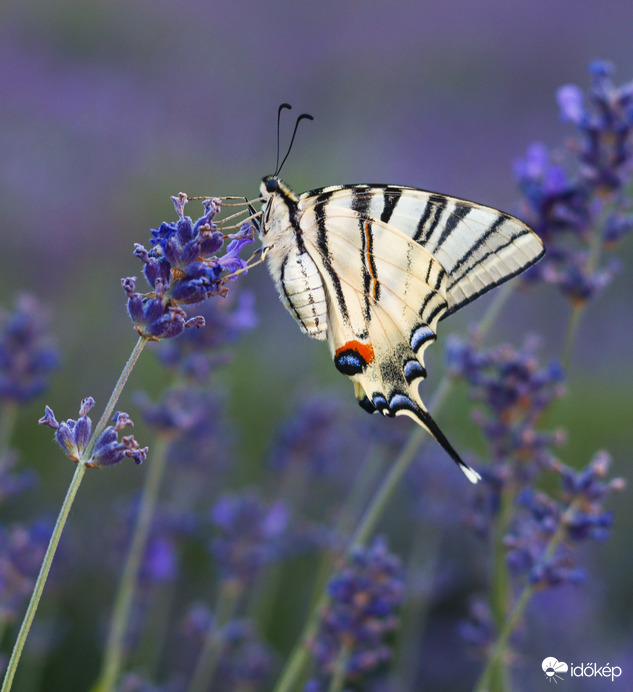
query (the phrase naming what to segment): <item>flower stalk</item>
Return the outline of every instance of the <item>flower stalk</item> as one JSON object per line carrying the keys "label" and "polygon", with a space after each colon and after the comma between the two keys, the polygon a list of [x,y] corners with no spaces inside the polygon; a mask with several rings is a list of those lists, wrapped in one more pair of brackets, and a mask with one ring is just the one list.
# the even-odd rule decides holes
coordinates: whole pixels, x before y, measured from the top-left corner
{"label": "flower stalk", "polygon": [[115,687],[123,665],[125,637],[142,562],[166,466],[168,443],[164,438],[159,438],[154,450],[142,493],[138,515],[130,547],[123,570],[113,609],[108,637],[104,654],[101,672],[97,682],[93,688],[93,692],[111,692]]}
{"label": "flower stalk", "polygon": [[137,342],[117,382],[104,411],[84,451],[83,457],[78,461],[75,471],[56,521],[34,588],[30,601],[8,664],[1,692],[9,692],[20,660],[23,649],[39,604],[61,536],[77,493],[96,445],[102,434],[130,375],[148,339],[141,337]]}

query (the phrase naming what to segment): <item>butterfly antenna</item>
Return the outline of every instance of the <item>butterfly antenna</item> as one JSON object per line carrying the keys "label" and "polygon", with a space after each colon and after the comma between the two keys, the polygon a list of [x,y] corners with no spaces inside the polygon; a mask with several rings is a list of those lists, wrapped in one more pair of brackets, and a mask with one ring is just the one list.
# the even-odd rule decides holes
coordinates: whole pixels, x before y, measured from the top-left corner
{"label": "butterfly antenna", "polygon": [[276,162],[275,171],[278,172],[279,168],[280,140],[280,122],[281,114],[282,110],[287,109],[292,109],[291,105],[287,103],[281,103],[278,109],[277,124],[277,147]]}
{"label": "butterfly antenna", "polygon": [[[304,113],[297,118],[291,139],[288,149],[280,165],[277,166],[275,173],[275,175],[278,175],[280,171],[288,157],[292,148],[299,124],[302,120],[307,119],[312,120],[314,119],[312,115]],[[286,103],[281,105],[287,105]]]}

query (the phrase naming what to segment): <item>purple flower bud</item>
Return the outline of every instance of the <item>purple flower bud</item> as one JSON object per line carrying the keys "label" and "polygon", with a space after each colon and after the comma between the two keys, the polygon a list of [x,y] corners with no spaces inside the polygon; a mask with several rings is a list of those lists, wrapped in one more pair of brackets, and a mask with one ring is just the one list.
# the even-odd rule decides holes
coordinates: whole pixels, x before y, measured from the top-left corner
{"label": "purple flower bud", "polygon": [[67,456],[77,463],[82,460],[84,451],[90,439],[92,422],[87,414],[94,405],[93,397],[86,397],[81,403],[78,420],[69,419],[61,423],[57,421],[53,412],[47,405],[45,409],[45,415],[37,422],[41,425],[47,425],[55,430],[55,439]]}
{"label": "purple flower bud", "polygon": [[118,440],[118,433],[123,427],[133,424],[127,413],[117,412],[114,417],[115,425],[107,427],[96,442],[92,456],[85,466],[92,468],[99,468],[116,464],[120,462],[127,457],[132,458],[136,464],[140,464],[146,459],[148,447],[141,448],[133,436],[125,436]]}

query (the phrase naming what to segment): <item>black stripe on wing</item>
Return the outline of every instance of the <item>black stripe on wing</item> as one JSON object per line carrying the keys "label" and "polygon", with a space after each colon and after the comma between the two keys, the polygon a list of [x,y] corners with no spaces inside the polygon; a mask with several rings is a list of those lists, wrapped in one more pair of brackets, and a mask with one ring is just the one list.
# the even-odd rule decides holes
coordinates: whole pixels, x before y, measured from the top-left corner
{"label": "black stripe on wing", "polygon": [[328,199],[331,197],[333,190],[320,193],[316,199],[314,211],[317,224],[317,236],[316,243],[322,258],[323,265],[333,285],[339,309],[342,317],[345,321],[349,321],[349,314],[341,286],[339,277],[332,267],[331,259],[328,247],[326,209]]}
{"label": "black stripe on wing", "polygon": [[[461,301],[451,306],[439,319],[442,320],[489,291],[521,273],[541,259],[545,253],[544,246],[539,254],[514,270],[506,274],[499,280],[489,283],[480,290],[471,294]],[[494,252],[488,254],[495,254]]]}

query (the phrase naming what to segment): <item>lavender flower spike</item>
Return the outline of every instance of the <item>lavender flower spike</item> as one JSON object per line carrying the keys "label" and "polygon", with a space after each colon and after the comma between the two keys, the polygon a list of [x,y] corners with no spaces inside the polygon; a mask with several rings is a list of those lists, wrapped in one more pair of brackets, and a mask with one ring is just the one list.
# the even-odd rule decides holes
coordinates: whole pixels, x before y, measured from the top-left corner
{"label": "lavender flower spike", "polygon": [[127,413],[117,412],[113,417],[114,425],[106,428],[96,442],[92,456],[88,460],[84,460],[85,451],[91,437],[92,421],[87,414],[94,407],[95,401],[91,396],[82,400],[77,421],[71,418],[59,424],[50,406],[45,406],[45,415],[37,422],[41,425],[46,425],[55,430],[55,439],[68,457],[76,463],[83,461],[88,468],[100,468],[118,463],[126,457],[130,457],[138,464],[146,459],[148,448],[141,448],[133,436],[125,436],[119,442],[118,433],[125,427],[134,425]]}
{"label": "lavender flower spike", "polygon": [[[204,320],[198,316],[190,321],[181,306],[199,303],[214,295],[226,295],[227,291],[225,284],[237,270],[245,271],[248,263],[238,256],[244,246],[253,242],[253,226],[246,222],[236,235],[225,236],[212,221],[220,209],[220,201],[216,199],[207,200],[204,205],[205,213],[194,223],[190,217],[184,215],[184,207],[188,200],[186,195],[182,194],[172,199],[179,217],[176,222],[163,222],[157,229],[151,229],[150,249],[136,243],[133,254],[144,263],[143,274],[154,292],[147,294],[135,293],[135,277],[122,279],[123,287],[128,297],[128,311],[137,332],[146,338],[156,340],[177,336],[187,327],[204,326]],[[218,256],[226,238],[231,240],[223,256]]]}
{"label": "lavender flower spike", "polygon": [[332,674],[342,646],[350,646],[350,654],[347,665],[347,676],[356,679],[369,674],[390,658],[391,652],[384,638],[398,627],[397,609],[403,601],[404,591],[404,574],[399,560],[388,551],[384,540],[377,539],[367,548],[358,548],[351,555],[348,563],[330,582],[328,586],[330,601],[322,616],[320,628],[311,646],[319,671],[319,677],[326,677]]}

